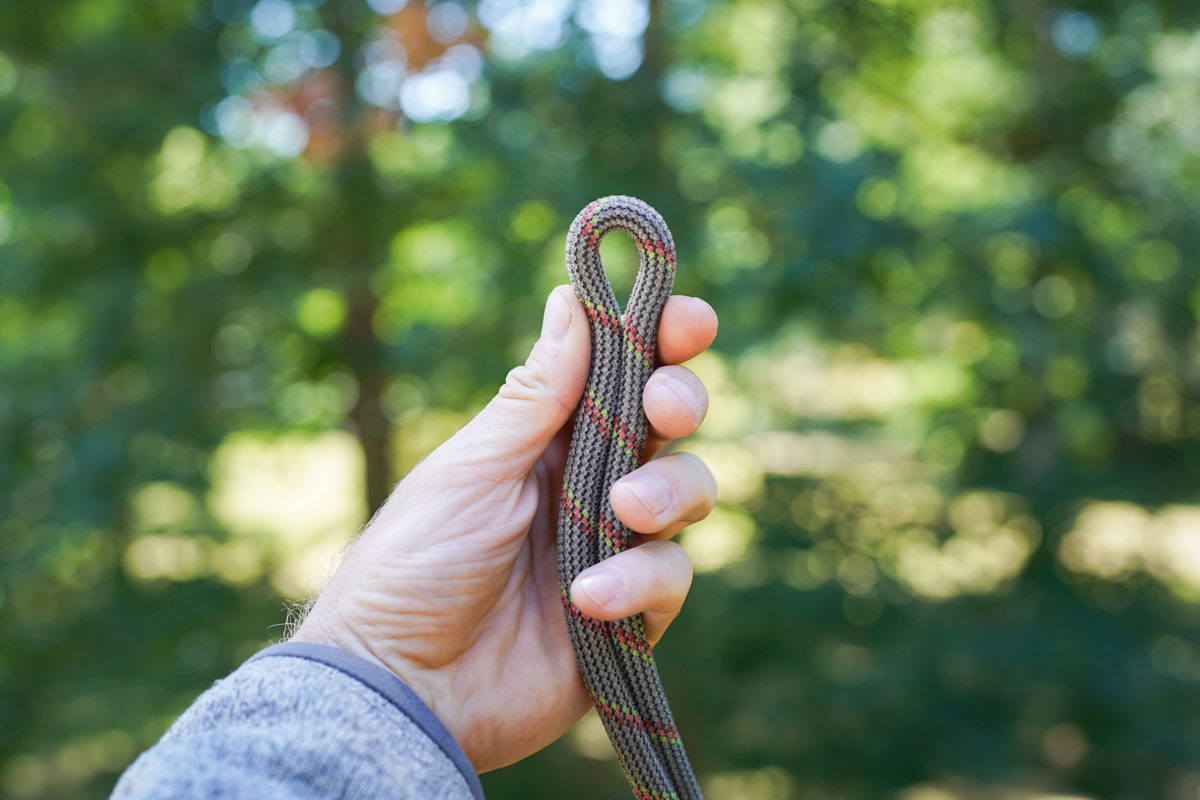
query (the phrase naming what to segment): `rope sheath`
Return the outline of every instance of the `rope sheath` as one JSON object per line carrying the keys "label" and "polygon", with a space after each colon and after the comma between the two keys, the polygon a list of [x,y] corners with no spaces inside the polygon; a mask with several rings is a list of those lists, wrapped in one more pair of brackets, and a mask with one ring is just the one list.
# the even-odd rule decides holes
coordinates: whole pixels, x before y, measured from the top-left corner
{"label": "rope sheath", "polygon": [[[671,292],[675,271],[675,251],[671,234],[661,216],[647,204],[630,196],[608,196],[591,203],[574,219],[567,237],[566,258],[571,284],[588,313],[592,340],[591,366],[566,465],[558,531],[559,578],[568,627],[583,678],[636,797],[677,800],[700,800],[701,794],[668,706],[640,615],[613,622],[595,620],[582,614],[569,599],[568,589],[579,572],[631,546],[631,531],[614,516],[608,498],[612,483],[637,468],[649,427],[642,405],[642,393],[655,365],[657,332],[662,309]],[[611,230],[623,230],[633,238],[640,254],[640,267],[625,314],[621,314],[598,253],[601,238]]]}

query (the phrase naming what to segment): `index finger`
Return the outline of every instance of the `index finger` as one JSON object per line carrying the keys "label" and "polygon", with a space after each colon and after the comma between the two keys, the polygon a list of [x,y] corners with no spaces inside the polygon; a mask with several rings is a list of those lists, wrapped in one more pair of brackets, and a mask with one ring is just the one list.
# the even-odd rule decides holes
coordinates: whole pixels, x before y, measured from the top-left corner
{"label": "index finger", "polygon": [[697,356],[711,344],[717,332],[718,322],[716,313],[708,303],[699,298],[679,295],[668,297],[663,310],[658,331],[658,354],[661,364],[670,365],[680,364]]}

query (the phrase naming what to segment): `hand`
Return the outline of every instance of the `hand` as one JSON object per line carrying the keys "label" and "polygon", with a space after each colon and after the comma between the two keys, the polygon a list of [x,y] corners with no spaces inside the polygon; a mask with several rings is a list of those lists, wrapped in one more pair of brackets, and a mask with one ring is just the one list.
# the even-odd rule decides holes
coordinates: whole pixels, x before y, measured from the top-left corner
{"label": "hand", "polygon": [[[393,671],[427,704],[455,738],[479,773],[504,766],[539,750],[564,734],[591,706],[568,637],[558,583],[555,545],[561,482],[577,406],[589,369],[590,335],[584,309],[569,286],[559,286],[548,298],[541,335],[525,365],[513,369],[496,397],[472,421],[415,468],[397,487],[340,566],[292,640],[325,643],[367,658]],[[645,464],[614,485],[610,495],[615,514],[636,533],[638,545],[579,574],[569,593],[583,613],[606,621],[642,613],[650,642],[655,643],[680,609],[692,581],[691,560],[670,538],[687,524],[705,518],[715,502],[716,485],[706,466],[691,454],[673,454]],[[708,396],[697,376],[678,364],[700,354],[716,336],[717,316],[703,300],[676,295],[664,308],[658,339],[660,366],[647,385],[642,399],[651,425],[646,460],[672,439],[694,432],[707,412]]]}

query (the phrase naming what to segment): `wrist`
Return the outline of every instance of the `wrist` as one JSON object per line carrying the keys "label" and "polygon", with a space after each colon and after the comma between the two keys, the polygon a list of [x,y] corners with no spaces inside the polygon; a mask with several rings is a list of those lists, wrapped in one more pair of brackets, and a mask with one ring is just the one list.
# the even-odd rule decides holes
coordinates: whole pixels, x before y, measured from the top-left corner
{"label": "wrist", "polygon": [[461,745],[458,733],[444,714],[439,713],[439,706],[444,706],[439,695],[427,681],[422,679],[420,672],[396,654],[380,647],[373,647],[371,643],[342,621],[328,619],[326,615],[317,613],[315,608],[314,613],[307,617],[289,641],[314,643],[333,647],[360,658],[382,668],[395,676],[402,682],[424,703]]}

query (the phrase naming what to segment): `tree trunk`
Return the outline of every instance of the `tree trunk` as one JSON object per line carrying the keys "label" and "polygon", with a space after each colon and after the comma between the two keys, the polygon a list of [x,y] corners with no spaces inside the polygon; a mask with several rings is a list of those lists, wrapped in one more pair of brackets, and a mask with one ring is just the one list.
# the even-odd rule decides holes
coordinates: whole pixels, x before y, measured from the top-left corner
{"label": "tree trunk", "polygon": [[357,375],[360,388],[359,400],[353,412],[353,416],[365,461],[365,480],[366,496],[369,512],[373,515],[387,498],[391,490],[391,460],[389,456],[391,426],[383,410],[383,376],[377,368],[366,373]]}
{"label": "tree trunk", "polygon": [[371,326],[377,304],[372,292],[364,287],[349,298],[349,315],[344,340],[346,346],[345,361],[353,370],[359,386],[359,397],[351,414],[364,456],[366,500],[369,514],[374,514],[387,498],[392,487],[391,479],[390,454],[391,425],[384,411],[383,398],[385,378],[382,367],[383,352]]}

